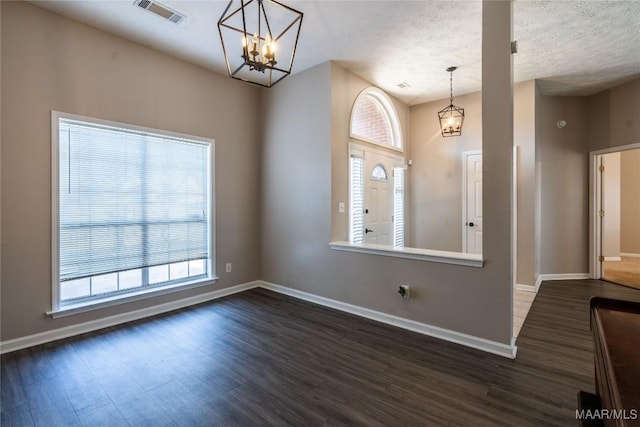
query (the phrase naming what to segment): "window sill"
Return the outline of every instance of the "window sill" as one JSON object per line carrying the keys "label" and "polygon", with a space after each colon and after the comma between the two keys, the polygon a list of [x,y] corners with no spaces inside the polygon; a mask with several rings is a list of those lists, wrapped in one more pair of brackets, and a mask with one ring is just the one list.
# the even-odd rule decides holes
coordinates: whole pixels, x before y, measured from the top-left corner
{"label": "window sill", "polygon": [[213,277],[196,281],[174,284],[158,287],[144,289],[124,294],[116,295],[95,300],[73,303],[65,303],[58,308],[45,313],[50,317],[55,318],[63,317],[127,303],[171,293],[204,286],[213,285],[218,279],[218,277]]}
{"label": "window sill", "polygon": [[387,245],[369,244],[354,244],[344,241],[335,241],[330,243],[330,248],[336,250],[402,258],[415,260],[435,262],[481,268],[483,265],[483,259],[481,254],[477,254],[454,252],[425,249],[415,248],[395,248]]}

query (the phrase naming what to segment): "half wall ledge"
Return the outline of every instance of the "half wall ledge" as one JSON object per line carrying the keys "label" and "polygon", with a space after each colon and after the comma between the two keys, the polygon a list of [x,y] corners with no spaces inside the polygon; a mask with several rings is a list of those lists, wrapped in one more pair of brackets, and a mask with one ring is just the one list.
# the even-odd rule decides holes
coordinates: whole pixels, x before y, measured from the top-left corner
{"label": "half wall ledge", "polygon": [[482,254],[477,254],[454,252],[415,248],[395,248],[387,245],[371,244],[364,243],[360,244],[355,244],[345,241],[335,241],[328,243],[331,249],[336,250],[361,253],[402,258],[415,260],[435,262],[480,268],[483,267],[483,261]]}

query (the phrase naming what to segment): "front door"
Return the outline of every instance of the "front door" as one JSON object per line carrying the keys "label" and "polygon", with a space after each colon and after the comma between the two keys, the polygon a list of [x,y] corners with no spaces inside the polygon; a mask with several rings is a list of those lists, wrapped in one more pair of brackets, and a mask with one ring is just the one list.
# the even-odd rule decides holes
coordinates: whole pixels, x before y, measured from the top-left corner
{"label": "front door", "polygon": [[386,245],[392,245],[393,181],[393,159],[376,153],[366,152],[365,157],[365,243],[372,243]]}

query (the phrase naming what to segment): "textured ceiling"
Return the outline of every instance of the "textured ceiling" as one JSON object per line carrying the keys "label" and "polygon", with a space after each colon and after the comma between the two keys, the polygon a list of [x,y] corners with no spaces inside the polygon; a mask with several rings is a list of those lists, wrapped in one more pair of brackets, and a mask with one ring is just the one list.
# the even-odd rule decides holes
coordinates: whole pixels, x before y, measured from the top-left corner
{"label": "textured ceiling", "polygon": [[[454,74],[454,96],[481,90],[481,1],[310,1],[280,1],[305,13],[293,71],[295,73],[332,59],[410,105],[448,97],[449,76],[445,69],[452,65],[460,67]],[[514,39],[518,41],[518,52],[514,58],[514,78],[516,82],[539,78],[542,93],[557,95],[591,95],[640,75],[640,1],[514,1]],[[228,1],[160,0],[166,5],[186,15],[186,19],[177,26],[133,5],[133,1],[54,1],[32,3],[222,73],[225,69],[216,23]],[[409,88],[401,89],[396,85],[408,82]]]}

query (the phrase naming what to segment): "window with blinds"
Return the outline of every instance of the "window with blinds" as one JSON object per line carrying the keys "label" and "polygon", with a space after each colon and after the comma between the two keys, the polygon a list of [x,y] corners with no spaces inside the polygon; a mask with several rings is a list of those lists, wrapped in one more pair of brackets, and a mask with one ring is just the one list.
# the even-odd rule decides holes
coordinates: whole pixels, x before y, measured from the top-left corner
{"label": "window with blinds", "polygon": [[394,197],[393,208],[394,212],[393,217],[394,241],[394,247],[405,247],[404,236],[404,223],[405,225],[404,208],[405,168],[394,168]]}
{"label": "window with blinds", "polygon": [[58,304],[105,298],[134,291],[155,290],[160,287],[192,282],[212,277],[212,238],[212,159],[213,141],[68,115],[54,112],[58,134],[54,141],[54,202],[54,255],[57,259],[54,268],[54,295],[58,296]]}
{"label": "window with blinds", "polygon": [[350,158],[350,179],[351,183],[350,187],[350,243],[364,243],[365,214],[364,213],[365,171],[365,163],[364,158],[353,155]]}

